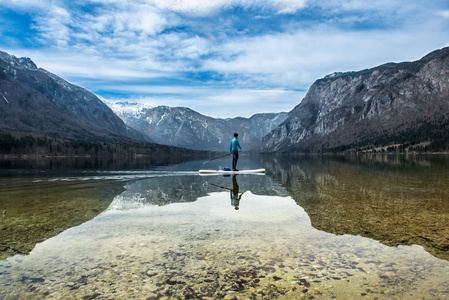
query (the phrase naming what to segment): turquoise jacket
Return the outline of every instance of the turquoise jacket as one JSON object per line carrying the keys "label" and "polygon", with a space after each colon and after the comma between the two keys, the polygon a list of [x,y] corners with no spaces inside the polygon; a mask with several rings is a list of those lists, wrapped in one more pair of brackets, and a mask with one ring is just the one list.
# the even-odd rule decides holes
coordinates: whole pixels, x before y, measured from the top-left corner
{"label": "turquoise jacket", "polygon": [[242,149],[237,138],[233,138],[231,142],[230,148],[230,152],[233,152],[233,150],[237,150],[238,152],[239,148]]}

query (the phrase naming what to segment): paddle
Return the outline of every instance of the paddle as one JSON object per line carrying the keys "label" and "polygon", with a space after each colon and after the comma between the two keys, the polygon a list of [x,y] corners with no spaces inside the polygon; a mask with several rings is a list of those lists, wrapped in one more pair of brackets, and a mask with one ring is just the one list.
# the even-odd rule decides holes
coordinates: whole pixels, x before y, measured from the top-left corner
{"label": "paddle", "polygon": [[[217,159],[230,155],[234,154],[233,153],[229,153],[227,154],[213,158],[202,163],[204,164],[213,160]],[[241,152],[244,150],[239,150],[239,152]]]}
{"label": "paddle", "polygon": [[202,163],[204,164],[216,159],[218,159],[232,154],[233,153],[229,153],[218,157],[213,158]]}
{"label": "paddle", "polygon": [[[225,187],[211,183],[207,183],[217,187],[225,189],[232,191],[233,191],[233,189]],[[244,194],[246,191],[242,193],[240,193],[240,196]]]}

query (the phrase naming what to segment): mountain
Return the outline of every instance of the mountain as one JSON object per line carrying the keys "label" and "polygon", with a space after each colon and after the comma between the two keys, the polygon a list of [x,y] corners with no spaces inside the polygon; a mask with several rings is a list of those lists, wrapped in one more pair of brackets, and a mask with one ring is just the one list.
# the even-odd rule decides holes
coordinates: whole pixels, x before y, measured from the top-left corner
{"label": "mountain", "polygon": [[94,94],[81,87],[70,83],[52,73],[37,67],[30,58],[19,58],[0,51],[0,129],[41,134],[58,138],[67,138],[91,141],[98,141],[115,142],[131,138],[144,138],[134,130],[128,128],[118,116]]}
{"label": "mountain", "polygon": [[432,52],[415,62],[389,63],[374,68],[355,72],[335,73],[318,80],[312,85],[304,98],[289,114],[288,118],[264,138],[258,150],[262,152],[300,152],[304,153],[335,152],[354,150],[370,151],[389,150],[407,150],[448,151],[449,145],[449,47]]}
{"label": "mountain", "polygon": [[142,106],[137,103],[119,102],[114,104],[110,103],[109,104],[128,126],[134,128],[146,136],[148,141],[163,144],[200,150],[205,150],[228,151],[230,142],[235,132],[239,132],[239,140],[244,150],[249,150],[260,144],[262,137],[275,128],[286,119],[288,113],[268,113],[256,114],[249,118],[236,118],[228,119],[214,118],[203,115],[188,108],[180,107],[169,107],[165,106],[149,107]]}

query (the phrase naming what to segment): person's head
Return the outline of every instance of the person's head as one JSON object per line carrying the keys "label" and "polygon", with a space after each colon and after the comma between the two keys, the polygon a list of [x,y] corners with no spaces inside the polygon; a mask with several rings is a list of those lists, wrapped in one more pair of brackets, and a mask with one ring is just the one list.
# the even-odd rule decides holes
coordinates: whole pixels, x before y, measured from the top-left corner
{"label": "person's head", "polygon": [[234,133],[234,137],[237,138],[238,138],[238,133]]}

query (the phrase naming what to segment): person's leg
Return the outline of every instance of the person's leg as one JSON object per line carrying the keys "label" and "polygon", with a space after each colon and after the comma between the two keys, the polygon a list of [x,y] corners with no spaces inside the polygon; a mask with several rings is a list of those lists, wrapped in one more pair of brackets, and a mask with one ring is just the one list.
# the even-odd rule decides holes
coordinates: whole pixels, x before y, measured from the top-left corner
{"label": "person's leg", "polygon": [[239,156],[238,151],[236,150],[234,150],[233,155],[232,171],[233,169],[234,171],[238,169],[236,167]]}

